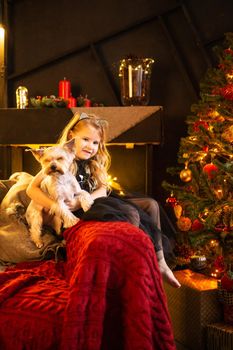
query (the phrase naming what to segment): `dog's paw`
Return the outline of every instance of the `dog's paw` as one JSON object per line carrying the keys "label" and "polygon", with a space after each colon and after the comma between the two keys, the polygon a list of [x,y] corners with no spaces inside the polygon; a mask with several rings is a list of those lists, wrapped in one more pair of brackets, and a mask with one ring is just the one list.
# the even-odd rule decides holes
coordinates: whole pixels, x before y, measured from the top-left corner
{"label": "dog's paw", "polygon": [[9,217],[15,217],[15,219],[22,220],[24,218],[25,212],[25,207],[20,203],[14,203],[16,204],[12,204],[7,208],[5,210],[5,214]]}
{"label": "dog's paw", "polygon": [[44,243],[41,241],[42,242],[37,242],[36,245],[38,249],[39,247],[39,249],[43,247]]}
{"label": "dog's paw", "polygon": [[42,248],[44,244],[42,240],[40,239],[33,239],[32,237],[32,240],[35,245],[38,249]]}
{"label": "dog's paw", "polygon": [[79,222],[79,218],[75,217],[72,213],[72,215],[66,216],[63,218],[63,226],[64,228],[68,228],[73,226]]}
{"label": "dog's paw", "polygon": [[80,203],[83,210],[85,212],[89,210],[94,202],[91,196],[88,192],[84,191],[82,191],[79,196]]}

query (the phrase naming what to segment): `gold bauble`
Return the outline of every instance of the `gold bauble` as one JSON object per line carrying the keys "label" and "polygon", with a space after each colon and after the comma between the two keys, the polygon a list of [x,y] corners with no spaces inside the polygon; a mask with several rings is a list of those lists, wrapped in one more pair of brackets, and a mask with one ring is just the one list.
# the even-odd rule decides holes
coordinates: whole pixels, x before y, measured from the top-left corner
{"label": "gold bauble", "polygon": [[185,182],[188,182],[192,180],[192,174],[191,170],[187,168],[188,169],[183,169],[180,173],[180,179]]}
{"label": "gold bauble", "polygon": [[183,209],[181,205],[177,204],[174,206],[174,212],[177,219],[179,219],[181,217]]}
{"label": "gold bauble", "polygon": [[185,232],[189,231],[192,225],[192,222],[190,218],[188,217],[181,216],[177,221],[177,227],[178,227],[180,231],[184,231]]}

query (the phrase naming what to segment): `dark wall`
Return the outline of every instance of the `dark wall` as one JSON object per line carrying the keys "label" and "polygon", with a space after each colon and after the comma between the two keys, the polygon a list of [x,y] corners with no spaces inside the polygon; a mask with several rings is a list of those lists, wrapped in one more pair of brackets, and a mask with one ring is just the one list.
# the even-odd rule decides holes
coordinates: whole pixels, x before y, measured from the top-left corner
{"label": "dark wall", "polygon": [[198,99],[199,82],[208,68],[217,62],[212,52],[212,47],[223,42],[225,32],[233,31],[233,2],[229,0],[192,0],[186,1],[164,0],[157,1],[153,0],[91,0],[87,1],[69,0],[40,0],[18,0],[8,2],[9,24],[8,91],[9,107],[15,107],[15,90],[20,85],[27,86],[30,96],[58,94],[58,82],[65,77],[71,79],[73,95],[85,94],[108,106],[120,105],[120,90],[118,76],[119,60],[128,54],[155,58],[152,76],[150,105],[162,105],[164,109],[165,139],[164,145],[157,149],[154,156],[154,170],[156,174],[153,186],[153,195],[162,201],[166,196],[160,185],[163,179],[167,179],[166,168],[176,163],[180,137],[186,134],[185,119],[190,110],[190,105]]}

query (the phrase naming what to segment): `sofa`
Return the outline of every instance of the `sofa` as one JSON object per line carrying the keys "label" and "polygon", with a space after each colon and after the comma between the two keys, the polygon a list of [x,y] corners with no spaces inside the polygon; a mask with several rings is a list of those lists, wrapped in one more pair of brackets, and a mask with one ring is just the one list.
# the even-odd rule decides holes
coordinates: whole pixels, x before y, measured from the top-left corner
{"label": "sofa", "polygon": [[[143,231],[127,222],[113,222],[82,221],[63,232],[65,243],[64,254],[59,256],[46,256],[44,260],[32,261],[23,261],[4,265],[4,270],[0,274],[0,350],[156,350],[171,350],[175,349],[170,317],[168,312],[167,303],[153,245],[150,239]],[[8,189],[5,184],[0,189],[1,199]]]}

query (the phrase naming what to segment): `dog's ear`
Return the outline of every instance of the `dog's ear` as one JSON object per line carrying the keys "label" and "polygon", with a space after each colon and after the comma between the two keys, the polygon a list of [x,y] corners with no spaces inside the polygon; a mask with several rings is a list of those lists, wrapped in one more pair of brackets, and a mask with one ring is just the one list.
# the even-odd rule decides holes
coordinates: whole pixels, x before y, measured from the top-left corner
{"label": "dog's ear", "polygon": [[40,158],[43,156],[44,152],[44,148],[40,148],[38,149],[28,149],[25,151],[30,151],[36,159],[38,161],[40,161]]}
{"label": "dog's ear", "polygon": [[63,146],[70,152],[74,152],[75,150],[74,145],[75,147],[75,138],[72,138],[72,139],[66,142],[65,142]]}

